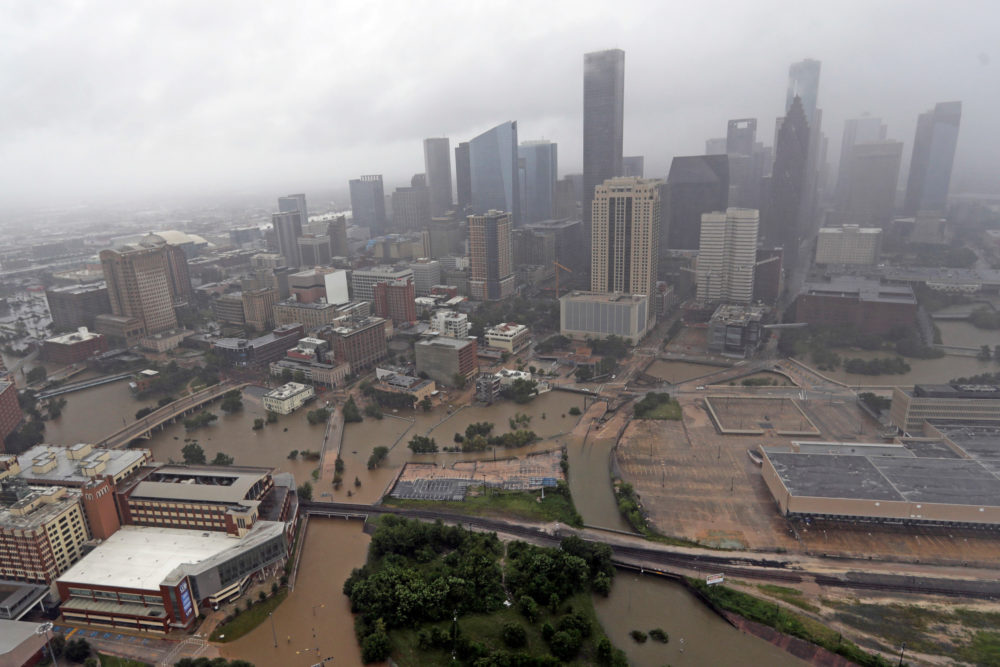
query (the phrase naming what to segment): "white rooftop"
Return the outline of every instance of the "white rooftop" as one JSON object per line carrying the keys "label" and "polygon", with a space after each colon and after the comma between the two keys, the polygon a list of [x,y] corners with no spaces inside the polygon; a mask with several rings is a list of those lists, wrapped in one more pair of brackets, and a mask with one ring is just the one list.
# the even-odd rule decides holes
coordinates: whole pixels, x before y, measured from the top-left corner
{"label": "white rooftop", "polygon": [[312,389],[311,386],[293,382],[289,382],[281,386],[266,393],[264,398],[285,399],[306,391]]}
{"label": "white rooftop", "polygon": [[221,532],[157,527],[123,526],[60,577],[59,581],[71,584],[105,585],[126,588],[158,591],[160,585],[172,571],[183,564],[193,564],[212,557],[239,544],[239,540]]}

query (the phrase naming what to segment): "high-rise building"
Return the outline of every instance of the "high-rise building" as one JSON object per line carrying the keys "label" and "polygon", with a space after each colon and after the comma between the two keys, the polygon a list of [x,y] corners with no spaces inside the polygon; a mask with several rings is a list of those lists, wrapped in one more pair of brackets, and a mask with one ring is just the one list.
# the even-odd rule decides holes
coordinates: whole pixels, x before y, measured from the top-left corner
{"label": "high-rise building", "polygon": [[921,212],[945,212],[961,118],[961,101],[937,103],[934,109],[919,116],[916,130],[904,204],[904,213],[911,216]]}
{"label": "high-rise building", "polygon": [[725,213],[719,212],[706,213],[702,217],[700,242],[697,263],[697,298],[701,301],[722,301],[732,303],[751,303],[753,290],[759,219],[758,210],[730,208]]}
{"label": "high-rise building", "polygon": [[426,229],[429,225],[431,220],[431,190],[424,184],[425,180],[422,174],[414,176],[411,180],[411,186],[396,188],[392,195],[392,211],[393,227],[396,232],[401,233]]}
{"label": "high-rise building", "polygon": [[416,296],[425,296],[429,295],[433,286],[441,283],[441,266],[440,262],[427,258],[419,258],[414,262],[409,265],[413,273],[413,280],[415,287],[415,292]]}
{"label": "high-rise building", "polygon": [[469,216],[469,260],[470,266],[469,285],[470,297],[479,300],[499,300],[514,295],[515,281],[513,266],[511,234],[512,222],[510,213],[491,209],[486,214]]}
{"label": "high-rise building", "polygon": [[472,205],[471,168],[470,161],[470,146],[469,142],[461,142],[456,146],[455,151],[456,187],[458,209],[463,212]]}
{"label": "high-rise building", "polygon": [[174,308],[175,301],[167,255],[167,246],[151,247],[126,246],[122,248],[101,251],[100,256],[113,315],[137,318],[142,324],[143,334],[150,335],[176,328],[178,324]]}
{"label": "high-rise building", "polygon": [[702,213],[723,210],[728,206],[729,184],[729,161],[725,155],[677,156],[672,161],[666,184],[665,223],[661,231],[660,252],[679,249],[697,249],[699,241]]}
{"label": "high-rise building", "polygon": [[425,139],[423,143],[424,151],[425,172],[427,179],[427,185],[430,191],[430,201],[431,215],[435,217],[443,215],[452,208],[452,188],[450,140],[446,137]]}
{"label": "high-rise building", "polygon": [[417,318],[415,302],[415,288],[413,279],[410,277],[405,279],[376,283],[373,290],[374,298],[374,309],[376,315],[390,320],[396,325],[415,322]]}
{"label": "high-rise building", "polygon": [[329,221],[327,228],[327,235],[330,241],[330,251],[332,257],[348,257],[350,253],[347,234],[346,216],[338,215]]}
{"label": "high-rise building", "polygon": [[885,141],[887,136],[887,127],[880,118],[866,116],[846,120],[842,140],[837,183],[835,192],[837,203],[842,204],[844,197],[844,191],[851,165],[851,151],[855,145]]}
{"label": "high-rise building", "polygon": [[97,315],[111,312],[111,308],[106,283],[101,282],[81,285],[71,285],[47,288],[45,294],[55,331],[74,330],[82,326],[90,329],[94,328],[94,319]]}
{"label": "high-rise building", "polygon": [[385,199],[382,175],[367,175],[349,181],[353,221],[355,225],[369,228],[372,237],[386,234],[388,225],[385,207]]}
{"label": "high-rise building", "polygon": [[407,267],[398,268],[386,265],[381,265],[363,269],[356,269],[351,273],[352,295],[354,300],[372,302],[374,301],[374,286],[380,282],[388,282],[413,278],[413,271]]}
{"label": "high-rise building", "polygon": [[331,243],[329,237],[325,235],[319,235],[315,236],[303,236],[298,238],[297,242],[301,266],[307,267],[328,265],[331,259],[330,248]]}
{"label": "high-rise building", "polygon": [[728,120],[726,144],[726,153],[732,155],[753,155],[756,137],[757,120],[753,118],[746,118],[742,119]]}
{"label": "high-rise building", "polygon": [[623,156],[622,161],[622,176],[627,177],[631,177],[644,178],[644,156]]}
{"label": "high-rise building", "polygon": [[661,215],[660,181],[634,178],[612,178],[597,186],[593,202],[592,223],[591,291],[602,293],[621,293],[650,296],[656,287]]}
{"label": "high-rise building", "polygon": [[802,230],[801,213],[808,161],[809,137],[809,128],[801,101],[794,101],[782,123],[776,139],[775,158],[770,185],[770,195],[767,215],[761,226],[761,235],[769,245],[783,247],[787,266],[795,266]]}
{"label": "high-rise building", "polygon": [[722,155],[726,154],[727,142],[727,138],[725,137],[708,138],[705,143],[705,155]]}
{"label": "high-rise building", "polygon": [[301,257],[299,253],[298,239],[302,234],[302,213],[297,209],[292,211],[272,213],[272,222],[277,242],[278,253],[284,257],[286,266],[297,268],[301,265]]}
{"label": "high-rise building", "polygon": [[817,107],[821,62],[813,59],[806,59],[792,64],[789,69],[789,80],[786,95],[785,109],[787,114],[791,108],[795,97],[799,97],[807,122],[810,126],[814,125],[814,118]]}
{"label": "high-rise building", "polygon": [[244,318],[246,325],[256,330],[263,331],[270,330],[274,325],[274,317],[273,310],[278,301],[278,290],[274,288],[262,288],[251,290],[243,290],[242,295]]}
{"label": "high-rise building", "polygon": [[298,211],[301,215],[301,225],[304,226],[308,224],[308,215],[305,195],[300,193],[285,196],[278,199],[278,212],[287,212]]}
{"label": "high-rise building", "polygon": [[840,201],[838,206],[843,221],[850,224],[885,227],[892,223],[903,147],[902,142],[892,141],[857,144],[851,147],[847,155],[846,168],[841,170],[843,186],[839,187]]}
{"label": "high-rise building", "polygon": [[584,54],[583,97],[584,101],[583,120],[583,166],[582,203],[585,237],[591,238],[592,201],[595,195],[595,187],[622,173],[624,108],[624,51],[616,49]]}
{"label": "high-rise building", "polygon": [[820,229],[817,238],[815,264],[846,264],[871,265],[879,262],[881,246],[882,229],[875,227],[862,227],[853,224],[840,227],[825,227]]}
{"label": "high-rise building", "polygon": [[544,140],[522,142],[518,148],[518,157],[524,164],[524,177],[521,195],[524,203],[522,212],[523,220],[522,224],[551,219],[554,215],[555,205],[557,173],[557,144]]}
{"label": "high-rise building", "polygon": [[471,186],[471,206],[474,214],[483,215],[490,211],[496,210],[509,212],[514,222],[520,224],[521,220],[520,204],[521,200],[518,167],[518,142],[516,121],[509,121],[499,125],[476,137],[469,142],[469,151]]}

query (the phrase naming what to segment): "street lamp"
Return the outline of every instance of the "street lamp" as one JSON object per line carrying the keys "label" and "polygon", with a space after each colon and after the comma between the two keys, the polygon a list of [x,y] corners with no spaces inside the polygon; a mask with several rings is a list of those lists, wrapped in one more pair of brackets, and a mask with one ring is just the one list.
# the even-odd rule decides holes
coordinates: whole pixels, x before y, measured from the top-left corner
{"label": "street lamp", "polygon": [[276,635],[275,627],[274,623],[273,612],[269,612],[267,616],[271,619],[272,634],[274,646],[276,649],[278,646]]}
{"label": "street lamp", "polygon": [[44,636],[46,645],[46,649],[52,660],[53,667],[57,667],[56,657],[52,651],[50,646],[48,633],[53,629],[53,623],[49,622],[44,622],[36,628],[35,633],[38,635]]}

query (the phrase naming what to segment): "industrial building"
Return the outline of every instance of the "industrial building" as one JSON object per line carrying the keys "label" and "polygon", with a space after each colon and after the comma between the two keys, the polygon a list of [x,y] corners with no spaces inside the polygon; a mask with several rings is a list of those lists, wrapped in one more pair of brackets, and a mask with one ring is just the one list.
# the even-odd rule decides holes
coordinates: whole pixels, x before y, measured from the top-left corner
{"label": "industrial building", "polygon": [[574,291],[560,297],[560,334],[572,338],[606,338],[613,335],[636,343],[645,336],[651,319],[649,313],[649,300],[648,295],[595,292]]}

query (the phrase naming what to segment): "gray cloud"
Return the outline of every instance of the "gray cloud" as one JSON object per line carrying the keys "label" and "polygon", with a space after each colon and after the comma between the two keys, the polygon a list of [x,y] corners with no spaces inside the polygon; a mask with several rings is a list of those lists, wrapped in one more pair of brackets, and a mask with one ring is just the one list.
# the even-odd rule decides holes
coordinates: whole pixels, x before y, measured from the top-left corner
{"label": "gray cloud", "polygon": [[782,113],[788,64],[807,56],[823,60],[820,94],[826,132],[835,155],[844,119],[866,111],[887,119],[890,136],[903,141],[908,158],[917,115],[939,101],[961,99],[965,108],[953,188],[980,191],[1000,183],[1000,139],[995,112],[1000,106],[1000,78],[994,29],[1000,19],[1000,5],[990,2],[684,3],[638,2],[370,2],[25,2],[0,4],[0,88],[6,92],[0,114],[0,180],[5,203],[72,198],[258,189],[271,191],[339,188],[359,173],[384,173],[391,184],[422,170],[421,138],[448,135],[454,144],[507,119],[518,120],[521,139],[544,137],[559,143],[561,173],[579,171],[581,155],[582,53],[614,46],[626,50],[626,154],[645,154],[648,174],[665,175],[671,156],[702,152],[705,138],[724,135],[727,118],[757,116],[762,137],[770,142],[775,116]]}

